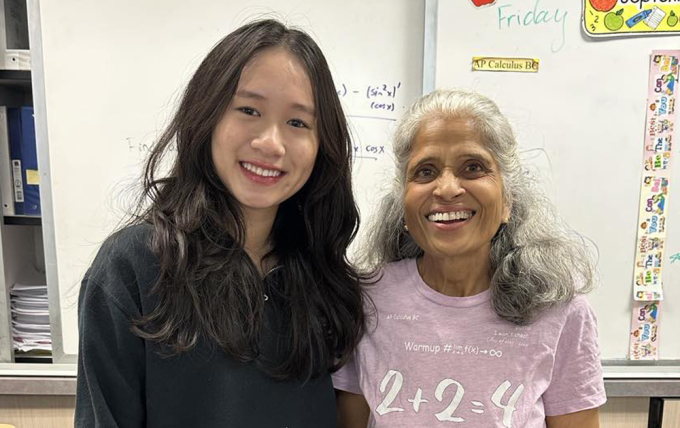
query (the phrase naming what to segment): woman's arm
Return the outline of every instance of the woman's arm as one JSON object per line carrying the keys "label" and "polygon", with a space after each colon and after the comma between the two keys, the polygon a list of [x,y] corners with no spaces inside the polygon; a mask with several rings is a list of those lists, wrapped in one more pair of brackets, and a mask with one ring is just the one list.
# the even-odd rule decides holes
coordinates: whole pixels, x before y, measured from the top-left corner
{"label": "woman's arm", "polygon": [[546,417],[546,422],[547,428],[599,428],[599,415],[598,408],[590,409],[563,415]]}
{"label": "woman's arm", "polygon": [[91,279],[82,282],[79,303],[79,344],[75,428],[141,428],[145,426],[144,393],[144,371],[145,349],[143,340],[130,332],[130,317],[103,288],[109,284],[99,284]]}
{"label": "woman's arm", "polygon": [[366,401],[362,395],[354,394],[346,391],[336,390],[336,395],[338,414],[338,428],[366,428],[368,421],[370,410]]}
{"label": "woman's arm", "polygon": [[597,325],[595,315],[584,296],[578,296],[567,306],[568,314],[557,345],[551,381],[543,396],[544,407],[546,416],[547,428],[567,428],[572,427],[599,428],[598,408],[606,402],[606,398],[598,344]]}

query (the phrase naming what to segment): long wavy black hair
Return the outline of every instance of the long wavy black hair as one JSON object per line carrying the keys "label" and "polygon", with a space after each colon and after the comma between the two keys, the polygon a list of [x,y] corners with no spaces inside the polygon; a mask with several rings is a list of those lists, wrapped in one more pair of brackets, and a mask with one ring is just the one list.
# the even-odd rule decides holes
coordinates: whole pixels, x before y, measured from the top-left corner
{"label": "long wavy black hair", "polygon": [[[346,120],[324,55],[309,35],[273,20],[261,20],[244,25],[221,40],[204,59],[186,87],[175,115],[156,143],[145,166],[143,189],[134,219],[153,224],[151,247],[159,259],[160,275],[151,292],[158,300],[158,306],[151,312],[133,321],[133,331],[140,337],[160,343],[170,356],[188,351],[201,340],[210,340],[233,359],[242,362],[254,361],[276,378],[310,378],[337,368],[344,363],[360,338],[364,327],[362,277],[347,261],[346,250],[356,234],[359,220],[351,183],[351,142]],[[311,176],[301,190],[280,205],[270,237],[273,250],[267,255],[278,259],[277,284],[289,313],[288,351],[282,361],[262,363],[259,339],[264,321],[263,278],[245,251],[245,225],[240,205],[218,176],[212,161],[211,140],[213,132],[235,93],[243,68],[256,53],[273,46],[286,49],[302,63],[312,84],[316,114],[319,150]],[[160,174],[164,158],[176,147],[176,156],[168,173]]]}

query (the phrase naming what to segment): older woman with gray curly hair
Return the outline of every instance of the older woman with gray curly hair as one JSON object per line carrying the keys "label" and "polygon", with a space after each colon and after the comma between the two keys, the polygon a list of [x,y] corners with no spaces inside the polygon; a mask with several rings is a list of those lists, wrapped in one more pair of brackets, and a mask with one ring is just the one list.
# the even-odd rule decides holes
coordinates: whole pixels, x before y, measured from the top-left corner
{"label": "older woman with gray curly hair", "polygon": [[340,427],[433,427],[453,422],[462,427],[573,427],[590,428],[599,426],[597,408],[606,401],[599,357],[596,319],[583,294],[593,289],[593,258],[583,238],[563,224],[520,163],[514,131],[494,102],[477,93],[457,90],[437,90],[414,103],[397,128],[394,144],[397,172],[390,194],[383,200],[364,249],[364,260],[376,273],[376,283],[366,289],[374,304],[374,320],[348,364],[335,374]]}

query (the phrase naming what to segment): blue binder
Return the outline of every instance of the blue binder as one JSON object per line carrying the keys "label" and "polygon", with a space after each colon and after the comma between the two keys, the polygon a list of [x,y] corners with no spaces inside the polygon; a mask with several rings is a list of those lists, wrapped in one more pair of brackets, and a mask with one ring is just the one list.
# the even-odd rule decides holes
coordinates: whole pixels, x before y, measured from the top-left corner
{"label": "blue binder", "polygon": [[23,171],[23,152],[21,134],[21,117],[20,110],[16,108],[7,108],[7,114],[8,126],[9,150],[11,166],[13,195],[15,215],[25,215],[24,206],[24,192],[25,174]]}
{"label": "blue binder", "polygon": [[14,168],[20,163],[22,192],[17,192],[18,182],[15,186],[15,215],[41,216],[41,212],[36,140],[33,107],[7,108],[10,148],[10,157]]}

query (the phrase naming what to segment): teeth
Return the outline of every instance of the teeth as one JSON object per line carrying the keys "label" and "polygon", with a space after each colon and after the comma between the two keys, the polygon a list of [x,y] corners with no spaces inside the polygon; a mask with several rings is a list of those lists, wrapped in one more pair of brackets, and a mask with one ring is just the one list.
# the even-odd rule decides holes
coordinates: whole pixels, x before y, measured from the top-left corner
{"label": "teeth", "polygon": [[258,175],[265,177],[276,177],[281,175],[281,171],[275,170],[269,170],[261,168],[246,162],[241,162],[241,165],[246,169]]}
{"label": "teeth", "polygon": [[434,222],[439,222],[466,219],[470,218],[472,215],[472,211],[453,211],[455,212],[435,213],[431,214],[427,216],[428,220]]}

